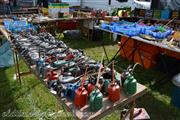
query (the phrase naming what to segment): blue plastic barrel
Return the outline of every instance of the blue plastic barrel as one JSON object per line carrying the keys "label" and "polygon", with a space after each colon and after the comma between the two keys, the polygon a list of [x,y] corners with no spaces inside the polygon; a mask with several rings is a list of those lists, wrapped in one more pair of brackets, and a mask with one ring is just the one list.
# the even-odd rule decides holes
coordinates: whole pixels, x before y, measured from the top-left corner
{"label": "blue plastic barrel", "polygon": [[172,104],[176,107],[180,109],[180,73],[174,77],[172,81],[173,83],[172,97]]}

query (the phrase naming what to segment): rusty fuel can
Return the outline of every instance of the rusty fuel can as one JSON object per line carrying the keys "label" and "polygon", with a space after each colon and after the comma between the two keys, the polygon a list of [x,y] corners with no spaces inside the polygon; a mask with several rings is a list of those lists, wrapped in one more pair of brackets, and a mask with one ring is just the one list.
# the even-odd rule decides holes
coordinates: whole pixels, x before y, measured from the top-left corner
{"label": "rusty fuel can", "polygon": [[75,97],[74,102],[76,107],[80,108],[86,105],[88,100],[88,93],[86,89],[84,88],[86,87],[79,87],[75,92]]}
{"label": "rusty fuel can", "polygon": [[76,107],[80,108],[86,105],[88,100],[88,92],[85,88],[84,85],[86,78],[87,74],[86,76],[88,67],[86,67],[85,73],[83,77],[81,86],[75,91],[75,94],[74,103]]}
{"label": "rusty fuel can", "polygon": [[114,73],[114,60],[112,63],[112,80],[110,84],[108,86],[108,91],[109,99],[113,102],[115,102],[119,100],[120,98],[120,86],[115,82]]}

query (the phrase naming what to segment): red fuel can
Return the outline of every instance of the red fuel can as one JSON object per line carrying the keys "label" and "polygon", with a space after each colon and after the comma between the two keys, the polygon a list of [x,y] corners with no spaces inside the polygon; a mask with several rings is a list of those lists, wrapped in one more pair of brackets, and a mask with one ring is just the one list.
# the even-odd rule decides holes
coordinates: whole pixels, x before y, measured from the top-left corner
{"label": "red fuel can", "polygon": [[119,100],[120,98],[120,86],[116,83],[112,83],[111,84],[110,83],[108,87],[108,91],[109,99],[113,102],[115,102]]}
{"label": "red fuel can", "polygon": [[88,90],[88,94],[89,94],[95,89],[95,85],[92,83],[88,83],[87,90]]}
{"label": "red fuel can", "polygon": [[70,60],[74,58],[75,56],[73,54],[69,54],[63,59],[66,60]]}
{"label": "red fuel can", "polygon": [[114,60],[112,63],[112,80],[110,84],[108,86],[108,91],[109,99],[113,102],[115,102],[119,100],[120,98],[120,86],[115,82],[114,75]]}
{"label": "red fuel can", "polygon": [[80,108],[86,105],[87,104],[88,96],[88,92],[85,88],[84,85],[86,78],[87,74],[86,76],[88,67],[86,67],[85,73],[83,78],[82,81],[81,87],[78,88],[75,92],[75,96],[74,103],[76,107]]}
{"label": "red fuel can", "polygon": [[46,58],[45,62],[50,63],[54,62],[52,61],[56,61],[56,60],[55,56],[48,56],[50,57]]}
{"label": "red fuel can", "polygon": [[75,101],[74,102],[76,107],[80,108],[86,105],[88,100],[88,94],[87,90],[83,87],[79,87],[75,92]]}
{"label": "red fuel can", "polygon": [[97,85],[97,87],[101,92],[102,86],[102,84],[96,83],[98,84],[93,84],[93,82],[89,82],[87,86],[87,90],[89,95],[95,88]]}
{"label": "red fuel can", "polygon": [[49,80],[57,80],[58,76],[57,72],[53,71],[51,71],[47,73],[46,78]]}

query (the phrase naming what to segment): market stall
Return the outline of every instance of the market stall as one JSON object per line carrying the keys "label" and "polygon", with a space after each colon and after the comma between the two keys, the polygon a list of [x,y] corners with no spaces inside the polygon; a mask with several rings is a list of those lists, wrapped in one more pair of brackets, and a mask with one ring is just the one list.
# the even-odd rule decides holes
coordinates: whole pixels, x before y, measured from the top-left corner
{"label": "market stall", "polygon": [[[22,11],[24,8],[7,15],[0,15],[0,32],[7,40],[10,44],[4,46],[10,49],[12,53],[15,71],[14,79],[16,79],[21,87],[23,86],[23,78],[32,73],[45,87],[57,100],[57,105],[62,107],[65,117],[69,119],[69,111],[74,119],[84,120],[99,119],[104,118],[116,111],[120,111],[118,118],[122,120],[146,119],[150,119],[144,108],[135,109],[137,101],[142,98],[139,103],[143,103],[144,95],[147,102],[153,96],[153,102],[157,103],[157,107],[160,103],[157,98],[166,97],[169,101],[170,97],[161,91],[160,94],[152,94],[151,92],[160,92],[151,88],[151,85],[145,80],[149,78],[150,71],[146,76],[141,76],[141,73],[146,72],[146,69],[150,69],[157,66],[157,59],[159,55],[167,55],[174,58],[177,63],[173,69],[167,69],[167,75],[174,71],[177,73],[179,69],[180,51],[179,12],[172,10],[150,10],[136,8],[131,12],[133,1],[119,0],[118,1],[110,0],[107,2],[108,10],[98,10],[88,7],[82,8],[86,3],[93,7],[97,8],[98,4],[93,5],[94,0],[90,3],[86,1],[81,1],[82,6],[69,7],[72,6],[67,2],[52,1],[46,4],[46,8],[42,7],[38,0],[38,7],[25,8],[26,11]],[[173,96],[172,100],[174,105],[179,106],[179,97],[177,92],[179,89],[179,74],[173,78]],[[68,47],[70,40],[66,44],[65,39],[58,39],[59,35],[65,35],[67,29],[71,33],[68,37],[75,39],[74,41],[80,46],[75,48]],[[79,43],[80,40],[73,38],[72,34],[75,34],[70,30],[80,30],[87,38],[83,39],[84,43]],[[92,48],[97,47],[92,54],[102,58],[95,61],[83,51]],[[94,43],[86,49],[79,49],[79,47],[91,42]],[[20,59],[26,66],[29,71],[22,71]],[[106,47],[113,49],[114,56],[109,56]],[[104,39],[108,40],[108,42],[113,40],[116,45],[104,44]],[[127,7],[117,8],[112,8],[118,5],[122,2]],[[150,108],[149,102],[147,109],[150,114],[154,114]],[[124,64],[119,58],[127,58],[123,61],[132,61]],[[25,1],[24,5],[27,2],[36,6],[35,2]],[[96,53],[99,49],[103,50],[101,55]],[[139,67],[136,73],[135,69],[138,64],[143,65]],[[107,3],[101,1],[99,4],[103,9],[102,5]],[[7,59],[4,54],[0,58]],[[142,77],[145,78],[144,82],[141,81]],[[110,38],[106,37],[110,33]],[[121,111],[126,108],[126,112]],[[150,1],[147,6],[150,7]],[[151,93],[146,96],[147,92]],[[142,104],[138,107],[145,106]],[[156,80],[157,76],[152,80]],[[166,87],[172,86],[168,84]],[[162,60],[163,65],[165,60]],[[161,89],[164,89],[163,84]],[[140,3],[138,0],[136,3]],[[165,66],[159,66],[163,68]],[[83,37],[79,35],[78,37]],[[148,86],[150,90],[146,87]]]}
{"label": "market stall", "polygon": [[[40,49],[42,49],[41,51],[43,52],[37,51],[35,50],[41,48],[33,48],[34,50],[29,53],[24,51],[23,49],[28,50],[33,49],[30,47],[31,48],[26,48],[26,46],[28,46],[34,42],[29,42],[29,44],[27,40],[32,38],[25,38],[26,35],[24,36],[14,35],[7,33],[7,31],[2,28],[1,27],[1,31],[3,35],[7,37],[7,39],[11,42],[15,52],[15,60],[17,73],[16,74],[19,79],[20,84],[21,82],[21,76],[23,75],[27,75],[27,71],[26,73],[21,73],[20,70],[20,66],[18,62],[17,54],[19,54],[25,62],[29,68],[31,72],[28,72],[28,74],[31,73],[35,74],[36,77],[41,80],[44,85],[48,88],[49,88],[52,93],[65,105],[67,110],[72,112],[75,118],[80,119],[96,119],[101,118],[117,109],[118,109],[123,106],[132,102],[136,102],[134,101],[141,96],[146,93],[147,89],[146,87],[138,83],[137,84],[137,88],[136,92],[131,95],[126,96],[128,94],[121,91],[121,97],[117,100],[114,103],[109,100],[108,96],[104,96],[102,100],[102,107],[97,110],[93,111],[90,108],[94,106],[84,104],[80,109],[76,106],[76,102],[75,101],[75,105],[71,98],[70,100],[67,96],[62,97],[60,93],[59,93],[61,89],[61,84],[57,84],[60,85],[58,90],[58,86],[51,84],[53,83],[49,83],[50,81],[52,82],[52,75],[51,78],[46,78],[46,75],[42,75],[45,74],[53,75],[49,73],[43,73],[39,71],[40,67],[40,63],[39,65],[36,60],[44,59],[40,57],[40,56],[47,53],[42,51],[45,46]],[[66,45],[63,42],[59,41],[54,41],[54,38],[51,38],[52,36],[49,34],[45,33],[41,33],[38,35],[42,36],[47,34],[51,41],[50,41],[53,48],[49,48],[52,49],[55,53],[55,49],[53,50],[53,49],[57,43],[58,45],[62,46],[56,50],[64,49],[62,48],[65,47],[66,49]],[[53,68],[54,73],[53,73],[55,76],[54,77],[58,75],[66,77],[66,75],[60,73],[61,69],[65,64],[63,63],[59,63],[60,66],[58,68]],[[83,53],[75,53],[79,51],[77,51],[72,49],[68,49],[72,52],[71,55],[78,55]],[[86,64],[90,66],[98,64],[98,63],[92,61],[92,63],[88,63],[88,60]],[[69,60],[67,61],[74,59],[68,57],[69,55],[62,57],[63,58]],[[64,61],[59,59],[61,61],[54,61],[53,64],[57,64],[58,65],[59,64],[55,62],[62,62]],[[36,43],[33,44],[38,44],[38,38],[36,41],[32,40]],[[51,59],[49,58],[44,58],[49,61]],[[131,112],[131,119],[133,115],[133,112]],[[61,83],[65,82],[66,83],[66,79]],[[94,69],[92,66],[91,70],[92,72],[92,68]],[[134,108],[134,103],[132,107]],[[57,80],[53,81],[55,82],[56,81],[57,83]],[[38,55],[36,55],[36,51]],[[78,74],[81,76],[82,72],[81,74]],[[75,82],[72,78],[71,82],[72,80]],[[76,84],[78,83],[74,83],[74,85]],[[68,89],[67,87],[65,91]],[[46,51],[48,52],[52,51],[50,50],[51,51]],[[66,86],[66,84],[63,84],[64,85]],[[60,55],[64,53],[59,54]],[[80,68],[83,69],[85,68]]]}

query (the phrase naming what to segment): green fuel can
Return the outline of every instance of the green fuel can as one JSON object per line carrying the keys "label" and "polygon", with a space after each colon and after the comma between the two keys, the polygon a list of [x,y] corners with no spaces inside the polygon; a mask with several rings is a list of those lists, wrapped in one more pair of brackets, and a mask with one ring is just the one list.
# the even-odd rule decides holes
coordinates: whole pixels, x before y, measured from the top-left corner
{"label": "green fuel can", "polygon": [[133,75],[129,74],[124,82],[124,86],[123,84],[125,94],[130,95],[134,95],[132,94],[136,93],[137,89],[137,82]]}
{"label": "green fuel can", "polygon": [[98,88],[96,88],[91,92],[90,97],[90,101],[89,99],[90,107],[91,112],[92,111],[96,111],[102,108],[103,102],[102,104],[103,99],[103,95],[102,94]]}
{"label": "green fuel can", "polygon": [[104,86],[104,92],[107,96],[108,92],[108,86],[110,83],[110,79],[105,79],[104,84],[103,88]]}

